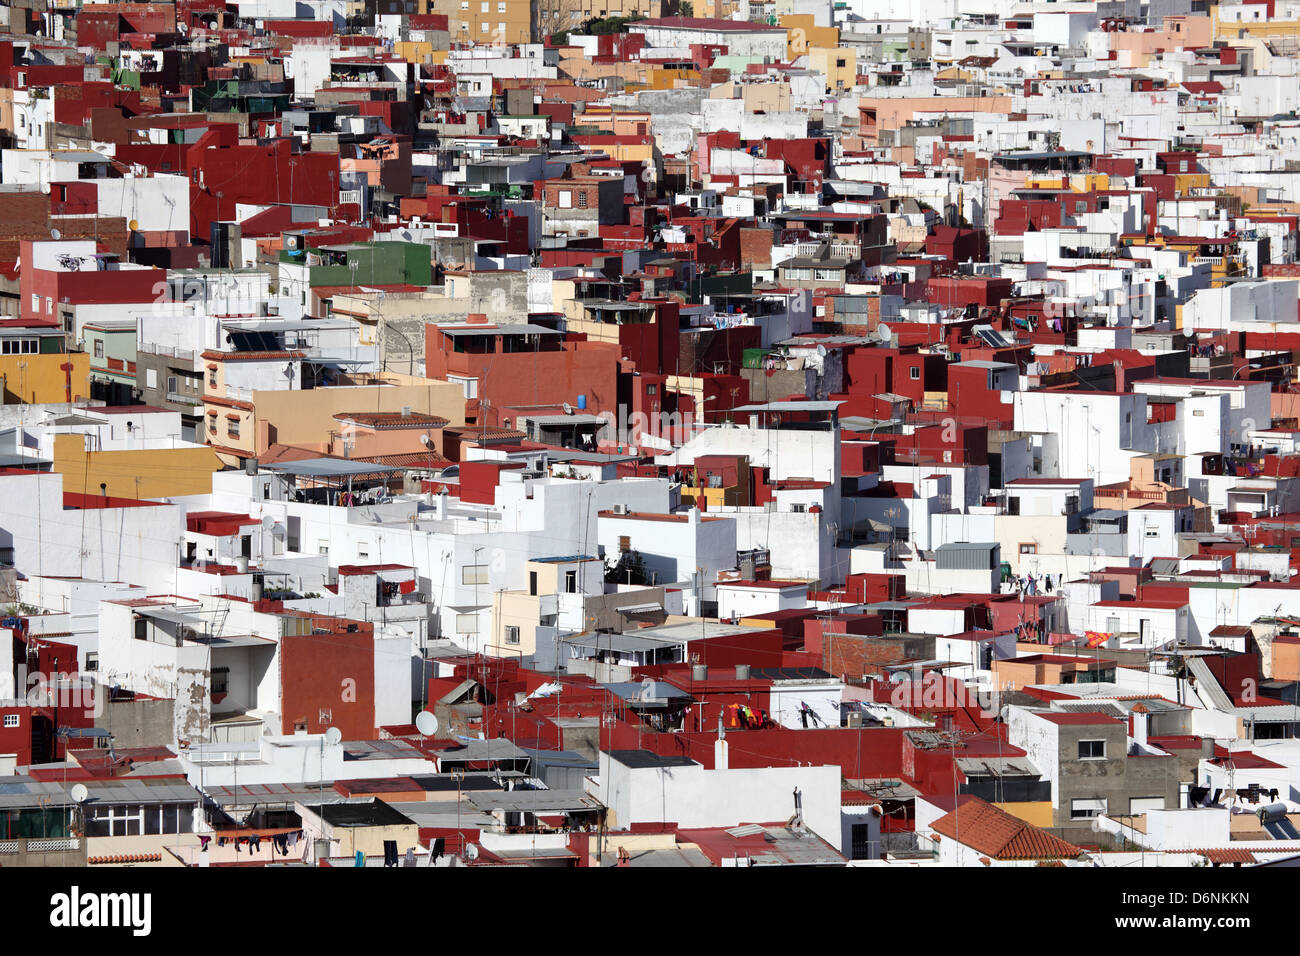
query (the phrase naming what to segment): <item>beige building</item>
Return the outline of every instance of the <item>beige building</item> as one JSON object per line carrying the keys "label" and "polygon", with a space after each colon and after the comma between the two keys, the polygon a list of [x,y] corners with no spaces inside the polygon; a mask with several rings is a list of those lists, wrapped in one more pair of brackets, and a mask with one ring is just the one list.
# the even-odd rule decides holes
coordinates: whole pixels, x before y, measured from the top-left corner
{"label": "beige building", "polygon": [[245,458],[263,455],[271,445],[292,445],[328,454],[344,427],[335,416],[362,410],[375,413],[401,413],[405,408],[412,415],[437,418],[453,425],[464,425],[464,393],[461,385],[389,372],[361,384],[324,388],[283,390],[254,390],[250,400],[230,399],[211,394],[204,396],[205,436],[224,464],[238,466]]}
{"label": "beige building", "polygon": [[367,802],[307,805],[299,802],[294,806],[301,819],[304,837],[309,841],[326,840],[330,841],[330,856],[353,857],[360,851],[368,857],[383,857],[385,841],[395,841],[399,862],[408,848],[420,850],[418,827],[416,823],[382,800],[375,799]]}
{"label": "beige building", "polygon": [[531,660],[541,669],[555,667],[557,653],[562,652],[560,635],[600,631],[617,633],[663,622],[665,593],[661,586],[627,589],[614,593],[605,594],[605,566],[598,557],[575,555],[526,562],[528,586],[521,590],[496,592],[493,597],[493,643],[484,649],[485,653]]}

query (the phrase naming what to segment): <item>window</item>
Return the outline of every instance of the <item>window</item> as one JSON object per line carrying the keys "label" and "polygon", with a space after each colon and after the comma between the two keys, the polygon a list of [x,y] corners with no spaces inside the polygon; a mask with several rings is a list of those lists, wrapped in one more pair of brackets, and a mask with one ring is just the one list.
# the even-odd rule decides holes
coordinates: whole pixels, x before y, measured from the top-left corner
{"label": "window", "polygon": [[588,194],[586,190],[581,190],[577,192],[577,207],[584,209],[588,207]]}
{"label": "window", "polygon": [[647,396],[653,396],[657,394],[657,385],[651,384],[646,386],[646,392]]}
{"label": "window", "polygon": [[208,414],[208,427],[210,432],[215,433],[217,429],[217,414],[214,412]]}
{"label": "window", "polygon": [[217,667],[212,669],[211,674],[211,689],[213,694],[223,694],[228,692],[229,684],[229,667]]}
{"label": "window", "polygon": [[489,32],[489,24],[485,21],[480,24],[480,32],[485,33]]}
{"label": "window", "polygon": [[1087,213],[1087,205],[1086,201],[1076,201],[1075,205],[1075,209],[1076,213]]}
{"label": "window", "polygon": [[20,724],[20,715],[16,714],[6,714],[4,717],[4,728],[17,728]]}
{"label": "window", "polygon": [[1033,555],[1037,553],[1036,548],[1036,544],[1032,543],[1019,543],[1019,554],[1024,555]]}
{"label": "window", "polygon": [[489,3],[484,0],[480,5],[480,12],[485,13],[489,12]]}
{"label": "window", "polygon": [[102,339],[97,339],[94,341],[93,352],[95,358],[104,358],[104,343]]}
{"label": "window", "polygon": [[[170,374],[167,378],[166,386],[168,394],[174,394],[178,392],[178,377]],[[156,387],[156,373],[152,370],[148,370],[149,387]]]}
{"label": "window", "polygon": [[1078,744],[1078,759],[1083,760],[1092,760],[1105,759],[1106,755],[1105,750],[1105,740],[1081,740]]}
{"label": "window", "polygon": [[228,419],[227,422],[228,435],[231,437],[238,437],[240,433],[240,423],[238,419]]}
{"label": "window", "polygon": [[478,634],[478,621],[479,619],[477,614],[456,614],[455,627],[457,633],[463,635]]}
{"label": "window", "polygon": [[560,190],[558,196],[559,208],[563,209],[572,208],[573,203],[572,198],[572,191],[568,190]]}
{"label": "window", "polygon": [[88,672],[98,671],[98,667],[99,661],[97,652],[88,652],[86,656],[85,669]]}
{"label": "window", "polygon": [[489,569],[488,565],[466,565],[462,567],[462,585],[485,585],[489,583]]}
{"label": "window", "polygon": [[[139,836],[143,834],[145,826],[145,809],[139,804],[120,806],[96,807],[91,810],[86,823],[86,836]],[[157,820],[157,811],[153,810],[155,825]]]}
{"label": "window", "polygon": [[359,559],[369,558],[368,547],[368,543],[364,542],[358,542],[357,547],[357,555]]}
{"label": "window", "polygon": [[208,383],[210,387],[217,387],[217,371],[215,366],[210,366],[209,370]]}
{"label": "window", "polygon": [[518,645],[520,642],[520,629],[516,626],[505,626],[505,644]]}
{"label": "window", "polygon": [[134,639],[139,640],[143,640],[147,639],[147,631],[148,623],[146,618],[142,617],[137,617],[134,622]]}
{"label": "window", "polygon": [[538,593],[538,575],[536,571],[529,571],[529,594],[535,597]]}
{"label": "window", "polygon": [[505,0],[499,0],[497,7],[497,13],[506,13],[506,4]]}
{"label": "window", "polygon": [[914,366],[909,369],[909,376],[911,380],[920,380],[920,367]]}
{"label": "window", "polygon": [[1107,812],[1108,804],[1106,798],[1090,798],[1088,799],[1074,799],[1071,803],[1071,819],[1077,819],[1091,818]]}
{"label": "window", "polygon": [[577,574],[576,570],[570,570],[565,573],[565,593],[577,593]]}
{"label": "window", "polygon": [[322,556],[328,556],[329,552],[329,546],[327,540],[322,539],[318,541],[318,554]]}

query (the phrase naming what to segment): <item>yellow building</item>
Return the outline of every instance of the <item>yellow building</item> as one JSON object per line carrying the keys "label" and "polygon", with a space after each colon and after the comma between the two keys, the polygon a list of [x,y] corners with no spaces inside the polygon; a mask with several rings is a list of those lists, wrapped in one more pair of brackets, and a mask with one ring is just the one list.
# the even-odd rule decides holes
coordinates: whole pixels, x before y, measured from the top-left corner
{"label": "yellow building", "polygon": [[1008,802],[992,804],[1000,809],[1034,826],[1045,828],[1053,827],[1053,809],[1050,801],[1036,801],[1034,802]]}
{"label": "yellow building", "polygon": [[133,450],[86,451],[84,435],[78,434],[59,434],[54,436],[53,463],[52,470],[63,475],[63,491],[84,494],[101,494],[101,483],[108,496],[145,499],[210,493],[212,489],[212,474],[224,466],[212,448],[176,448]]}
{"label": "yellow building", "polygon": [[852,88],[857,83],[857,51],[847,47],[815,45],[810,47],[807,54],[810,68],[825,75],[828,91],[839,92]]}
{"label": "yellow building", "polygon": [[532,0],[430,0],[430,12],[448,16],[449,39],[452,44],[473,42],[478,45],[530,43],[532,35]]}
{"label": "yellow building", "polygon": [[[83,400],[90,396],[89,378],[90,358],[88,353],[37,353],[0,355],[0,379],[3,383],[3,404],[27,404],[60,403]],[[71,363],[71,399],[68,395],[68,372],[62,367],[66,363]]]}
{"label": "yellow building", "polygon": [[788,55],[791,60],[809,53],[812,47],[833,48],[839,45],[839,29],[835,27],[816,27],[814,16],[807,14],[790,14],[779,18],[779,25],[787,30],[787,45]]}
{"label": "yellow building", "polygon": [[1074,174],[1026,177],[1025,188],[1038,189],[1067,189],[1075,193],[1089,193],[1109,190],[1109,174],[1099,173],[1078,173]]}
{"label": "yellow building", "polygon": [[394,43],[394,54],[408,62],[420,65],[432,65],[436,62],[434,56],[436,49],[432,43],[427,41],[402,41]]}

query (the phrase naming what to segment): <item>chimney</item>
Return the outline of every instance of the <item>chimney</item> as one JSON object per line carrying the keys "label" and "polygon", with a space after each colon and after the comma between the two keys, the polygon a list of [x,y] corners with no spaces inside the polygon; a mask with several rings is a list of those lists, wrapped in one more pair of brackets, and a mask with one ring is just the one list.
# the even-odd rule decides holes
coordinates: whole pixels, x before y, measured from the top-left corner
{"label": "chimney", "polygon": [[714,745],[714,750],[715,764],[714,769],[719,770],[724,770],[729,769],[728,746],[725,736],[725,732],[721,714],[719,714],[718,721],[718,735]]}
{"label": "chimney", "polygon": [[1134,707],[1130,714],[1131,722],[1131,735],[1136,742],[1144,746],[1148,744],[1149,718],[1149,710],[1144,704],[1138,703]]}

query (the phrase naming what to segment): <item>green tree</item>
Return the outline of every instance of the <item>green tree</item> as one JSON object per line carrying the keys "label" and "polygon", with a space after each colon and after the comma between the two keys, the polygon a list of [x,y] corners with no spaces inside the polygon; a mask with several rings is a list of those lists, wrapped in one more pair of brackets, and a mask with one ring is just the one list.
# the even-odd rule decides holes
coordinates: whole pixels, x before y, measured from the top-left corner
{"label": "green tree", "polygon": [[645,570],[643,561],[638,551],[630,550],[620,554],[618,561],[610,568],[607,564],[605,579],[606,583],[644,585],[648,584],[648,576]]}

